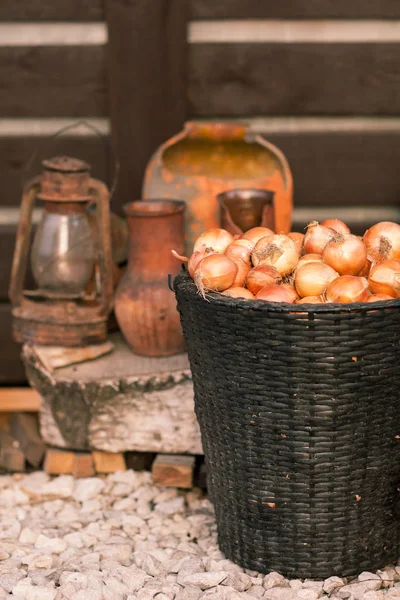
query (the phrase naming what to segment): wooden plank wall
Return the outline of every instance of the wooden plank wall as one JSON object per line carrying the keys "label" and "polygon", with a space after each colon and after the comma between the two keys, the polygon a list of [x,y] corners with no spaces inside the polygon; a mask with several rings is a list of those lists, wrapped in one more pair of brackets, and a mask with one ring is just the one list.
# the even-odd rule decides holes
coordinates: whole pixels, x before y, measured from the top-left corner
{"label": "wooden plank wall", "polygon": [[[272,0],[191,0],[187,31],[188,43],[186,65],[188,117],[203,119],[227,118],[248,121],[285,152],[292,167],[295,181],[295,227],[302,228],[311,217],[341,216],[359,232],[372,222],[383,219],[399,220],[400,177],[398,166],[400,154],[400,3],[396,0],[289,0],[279,3]],[[110,130],[110,99],[118,83],[115,73],[109,77],[110,54],[107,47],[107,16],[102,0],[18,0],[0,3],[0,197],[0,313],[3,356],[0,356],[0,385],[23,382],[23,370],[18,358],[19,348],[10,341],[10,308],[6,297],[22,180],[39,171],[39,159],[61,151],[88,160],[93,166],[93,173],[109,183],[112,169],[104,142],[86,130],[74,131],[44,147],[45,137],[75,119],[88,118],[106,135]],[[129,106],[129,98],[141,91],[140,67],[135,70],[136,86],[131,83],[119,91],[125,107]],[[133,47],[127,26],[121,33],[131,54],[140,48],[140,38]],[[38,147],[40,151],[28,174],[24,168],[30,156]],[[127,10],[137,4],[139,0],[112,0]],[[136,56],[128,54],[126,62],[126,78]],[[141,145],[136,139],[135,153],[142,164]],[[124,198],[120,196],[113,208],[118,211]],[[146,128],[141,128],[139,138],[146,135]],[[131,105],[141,106],[136,98]],[[171,0],[162,0],[167,7]]]}

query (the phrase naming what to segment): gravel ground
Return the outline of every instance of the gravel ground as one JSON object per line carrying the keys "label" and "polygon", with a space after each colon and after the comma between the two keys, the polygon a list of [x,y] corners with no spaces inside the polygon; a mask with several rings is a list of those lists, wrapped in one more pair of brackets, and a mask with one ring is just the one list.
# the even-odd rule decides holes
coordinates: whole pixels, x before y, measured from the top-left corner
{"label": "gravel ground", "polygon": [[150,473],[127,471],[105,477],[74,480],[70,475],[51,479],[43,471],[24,476],[0,476],[0,597],[35,600],[187,600],[209,598],[225,600],[252,600],[259,598],[270,600],[315,600],[326,597],[355,600],[381,600],[400,597],[400,567],[388,567],[377,574],[363,573],[351,584],[337,577],[318,582],[285,579],[277,573],[264,575],[242,569],[223,557],[217,546],[215,521],[212,506],[200,490],[195,489],[185,493],[152,485]]}

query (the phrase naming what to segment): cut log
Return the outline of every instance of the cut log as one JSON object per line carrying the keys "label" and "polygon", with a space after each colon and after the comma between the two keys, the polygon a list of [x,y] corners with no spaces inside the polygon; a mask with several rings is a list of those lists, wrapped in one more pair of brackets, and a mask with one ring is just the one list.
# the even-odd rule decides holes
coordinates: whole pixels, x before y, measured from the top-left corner
{"label": "cut log", "polygon": [[200,432],[194,411],[193,387],[187,354],[183,354],[165,358],[148,358],[134,355],[118,332],[109,337],[115,348],[111,354],[86,362],[58,369],[52,373],[43,365],[33,347],[26,345],[23,349],[23,358],[30,384],[41,396],[40,427],[43,440],[50,446],[78,451],[129,452],[141,452],[175,454],[202,454]]}
{"label": "cut log", "polygon": [[10,422],[11,433],[19,443],[22,450],[28,463],[37,468],[41,465],[45,452],[45,445],[39,431],[38,415],[31,413],[13,413]]}
{"label": "cut log", "polygon": [[159,454],[154,461],[152,469],[152,475],[153,483],[159,485],[168,487],[191,488],[193,484],[193,474],[195,463],[195,459],[193,456],[171,455],[163,455]]}
{"label": "cut log", "polygon": [[115,348],[111,342],[107,341],[106,343],[80,348],[72,348],[53,346],[36,346],[35,350],[40,360],[47,369],[51,372],[55,369],[90,360],[92,360],[100,356],[110,353]]}
{"label": "cut log", "polygon": [[91,477],[95,474],[94,464],[92,455],[89,453],[74,453],[74,459],[72,471],[72,475],[76,478]]}
{"label": "cut log", "polygon": [[121,453],[114,453],[97,451],[93,451],[92,454],[94,466],[96,472],[102,474],[109,473],[113,473],[119,471],[126,471],[126,465],[124,455]]}
{"label": "cut log", "polygon": [[47,474],[52,475],[68,474],[72,474],[74,465],[75,458],[75,454],[72,452],[56,449],[50,448],[46,450],[46,455],[44,463],[44,470]]}
{"label": "cut log", "polygon": [[40,405],[40,396],[37,391],[34,390],[27,387],[19,387],[15,388],[4,388],[0,389],[0,412],[17,412],[21,411],[28,412],[35,412],[39,411]]}

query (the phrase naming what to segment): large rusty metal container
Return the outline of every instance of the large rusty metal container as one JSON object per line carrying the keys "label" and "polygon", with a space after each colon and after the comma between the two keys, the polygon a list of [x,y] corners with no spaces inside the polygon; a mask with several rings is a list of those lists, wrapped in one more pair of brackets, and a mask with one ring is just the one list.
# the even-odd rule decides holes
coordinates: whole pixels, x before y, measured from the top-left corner
{"label": "large rusty metal container", "polygon": [[240,188],[267,189],[274,193],[274,207],[276,231],[289,233],[291,225],[293,185],[291,172],[286,158],[278,148],[250,130],[247,125],[228,122],[188,122],[182,131],[160,146],[148,163],[145,175],[142,195],[144,199],[159,198],[175,198],[185,201],[187,206],[185,224],[186,253],[190,253],[195,240],[203,231],[220,225],[220,205],[217,199],[217,195],[228,190]]}

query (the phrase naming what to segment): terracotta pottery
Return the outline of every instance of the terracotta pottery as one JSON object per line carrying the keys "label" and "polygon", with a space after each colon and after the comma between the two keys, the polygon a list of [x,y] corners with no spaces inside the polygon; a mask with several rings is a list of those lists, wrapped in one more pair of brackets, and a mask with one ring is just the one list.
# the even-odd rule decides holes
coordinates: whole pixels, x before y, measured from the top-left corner
{"label": "terracotta pottery", "polygon": [[228,122],[189,122],[185,126],[184,130],[159,147],[149,162],[146,171],[143,187],[143,198],[155,197],[176,198],[186,201],[187,207],[185,225],[186,254],[190,254],[195,240],[206,229],[220,226],[220,207],[216,195],[234,188],[250,188],[265,189],[275,192],[274,200],[276,231],[289,233],[291,226],[293,186],[291,172],[285,157],[278,148],[250,130],[247,125]]}
{"label": "terracotta pottery", "polygon": [[267,190],[249,189],[234,189],[222,193],[217,196],[221,209],[221,226],[233,235],[241,234],[252,228],[260,226],[275,230],[274,197],[274,193]]}
{"label": "terracotta pottery", "polygon": [[168,285],[168,274],[175,276],[180,270],[181,264],[171,253],[172,248],[182,255],[184,251],[184,219],[185,203],[181,201],[163,200],[135,201],[122,207],[127,218],[129,234],[129,256],[127,268],[117,288],[115,303],[115,312],[119,326],[127,342],[135,353],[145,356],[157,357],[173,355],[184,352],[185,348],[175,297]]}

